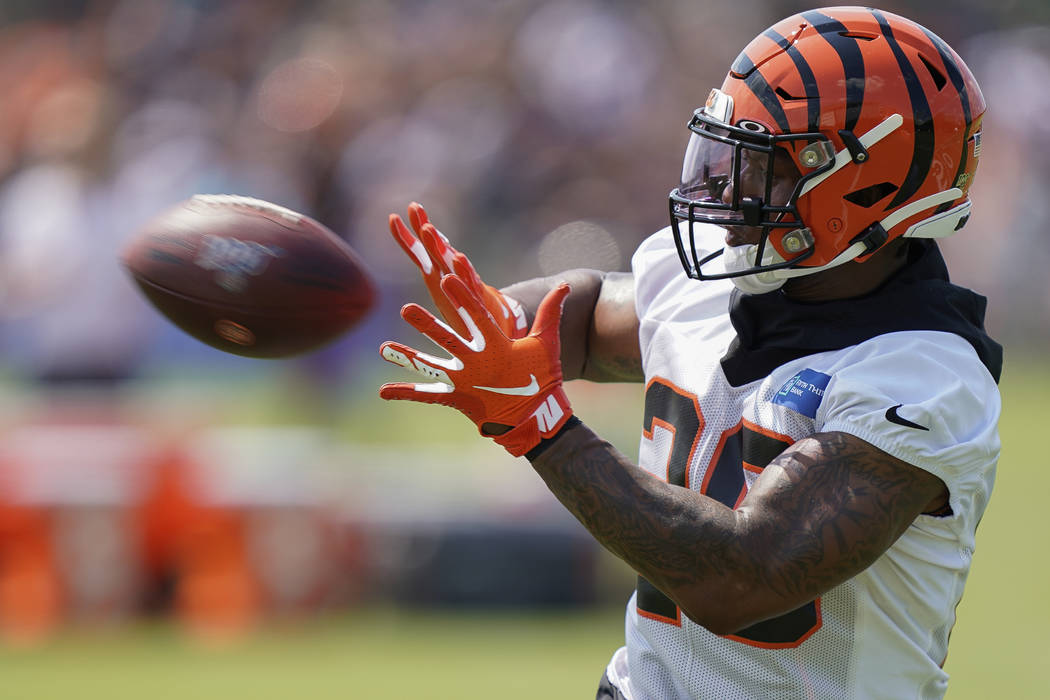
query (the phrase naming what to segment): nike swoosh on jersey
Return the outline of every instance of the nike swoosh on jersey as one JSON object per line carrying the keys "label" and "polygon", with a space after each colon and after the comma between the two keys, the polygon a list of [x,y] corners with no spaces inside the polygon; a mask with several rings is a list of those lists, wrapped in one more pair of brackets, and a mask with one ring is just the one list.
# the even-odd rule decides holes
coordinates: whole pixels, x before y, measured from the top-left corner
{"label": "nike swoosh on jersey", "polygon": [[499,394],[521,396],[530,396],[538,393],[540,387],[535,376],[530,373],[530,383],[524,386],[518,387],[498,387],[476,386],[472,388],[488,391]]}
{"label": "nike swoosh on jersey", "polygon": [[898,404],[886,410],[885,418],[892,423],[906,427],[927,431],[929,430],[929,428],[908,420],[900,416],[897,411],[903,404]]}

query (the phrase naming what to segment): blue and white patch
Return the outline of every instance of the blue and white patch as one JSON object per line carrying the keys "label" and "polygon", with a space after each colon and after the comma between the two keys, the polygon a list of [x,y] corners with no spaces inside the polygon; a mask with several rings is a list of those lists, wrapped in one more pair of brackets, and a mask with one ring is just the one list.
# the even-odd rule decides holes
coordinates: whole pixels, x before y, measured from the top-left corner
{"label": "blue and white patch", "polygon": [[787,381],[772,399],[772,403],[784,406],[796,412],[814,419],[831,376],[812,369],[807,368],[802,370]]}

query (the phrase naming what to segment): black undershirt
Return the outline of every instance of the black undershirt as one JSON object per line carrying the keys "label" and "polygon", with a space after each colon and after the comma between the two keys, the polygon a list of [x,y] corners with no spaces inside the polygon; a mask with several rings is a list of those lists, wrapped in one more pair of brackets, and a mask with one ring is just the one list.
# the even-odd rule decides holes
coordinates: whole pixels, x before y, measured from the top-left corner
{"label": "black undershirt", "polygon": [[877,290],[863,297],[815,303],[792,301],[780,290],[761,295],[748,295],[734,289],[730,303],[730,317],[737,334],[720,363],[731,386],[739,386],[763,378],[785,363],[812,354],[845,348],[886,333],[918,330],[941,331],[956,334],[969,342],[992,377],[998,384],[1002,365],[1002,347],[984,331],[985,297],[951,283],[944,260],[935,242],[928,240],[912,240],[907,264]]}

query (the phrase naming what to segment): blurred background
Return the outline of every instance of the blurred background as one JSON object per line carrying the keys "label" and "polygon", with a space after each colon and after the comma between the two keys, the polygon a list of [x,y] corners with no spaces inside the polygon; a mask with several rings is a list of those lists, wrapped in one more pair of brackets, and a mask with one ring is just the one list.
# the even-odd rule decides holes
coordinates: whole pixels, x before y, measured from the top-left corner
{"label": "blurred background", "polygon": [[[0,0],[0,675],[0,698],[281,697],[537,697],[591,697],[609,655],[622,643],[622,607],[633,587],[633,574],[594,545],[527,467],[476,436],[470,423],[448,410],[381,403],[375,389],[393,376],[375,351],[382,339],[414,340],[396,313],[405,301],[426,299],[419,277],[386,232],[386,217],[415,201],[496,286],[573,267],[626,270],[634,246],[666,223],[666,194],[677,181],[689,117],[743,46],[774,21],[813,5],[782,1],[420,0]],[[1049,383],[1043,360],[1050,335],[1050,247],[1043,242],[1050,223],[1050,6],[1043,0],[918,0],[880,4],[932,28],[962,55],[982,85],[989,105],[973,217],[965,230],[942,244],[956,281],[989,296],[988,329],[1006,345],[1004,455],[949,659],[950,698],[1045,697],[1050,689],[1037,670],[1050,661],[1050,642],[1038,632],[1050,616],[1044,588],[1050,565],[1029,558],[1047,476],[1037,436]],[[144,303],[118,264],[119,250],[148,218],[195,193],[237,193],[266,199],[317,218],[349,242],[370,265],[383,291],[380,307],[350,335],[317,353],[289,361],[250,361],[214,351],[174,329]],[[569,388],[576,412],[629,455],[637,456],[638,387],[575,385]]]}

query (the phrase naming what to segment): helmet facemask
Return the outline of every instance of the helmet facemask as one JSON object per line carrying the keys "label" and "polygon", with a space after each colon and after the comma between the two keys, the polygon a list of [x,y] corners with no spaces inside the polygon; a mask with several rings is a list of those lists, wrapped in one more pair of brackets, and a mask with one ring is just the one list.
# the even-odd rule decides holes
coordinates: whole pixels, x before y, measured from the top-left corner
{"label": "helmet facemask", "polygon": [[[729,114],[712,114],[717,111],[732,112],[732,100],[719,91],[713,91],[707,107],[694,113],[688,127],[692,133],[686,150],[680,186],[670,193],[670,211],[673,233],[682,263],[690,277],[701,280],[732,278],[747,293],[763,293],[780,287],[786,278],[772,273],[795,265],[814,254],[813,236],[805,226],[796,204],[806,181],[832,167],[835,151],[829,140],[820,133],[776,135],[757,121],[741,120],[735,127],[727,123]],[[756,242],[751,232],[747,244],[720,249],[701,257],[694,228],[696,223],[718,225],[732,231],[735,226],[760,229]],[[721,256],[723,265],[710,264]],[[806,174],[800,174],[800,163]]]}

